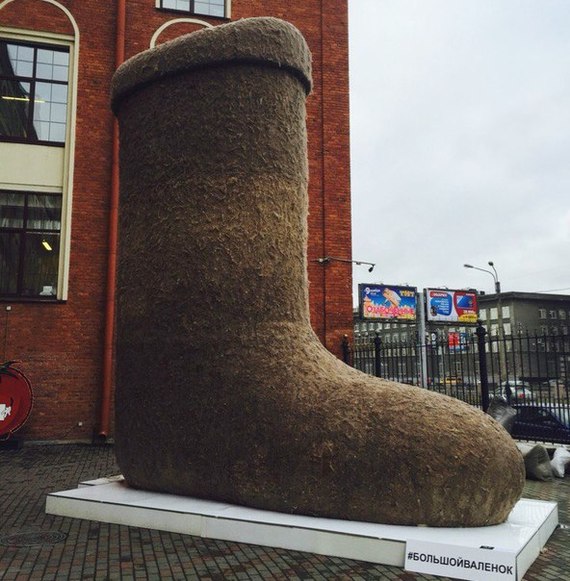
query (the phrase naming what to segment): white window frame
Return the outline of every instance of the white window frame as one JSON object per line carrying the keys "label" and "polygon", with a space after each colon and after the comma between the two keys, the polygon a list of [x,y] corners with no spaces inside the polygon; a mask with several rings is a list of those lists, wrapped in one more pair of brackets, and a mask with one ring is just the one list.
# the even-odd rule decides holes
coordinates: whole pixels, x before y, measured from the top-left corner
{"label": "white window frame", "polygon": [[224,18],[228,19],[231,18],[231,8],[232,0],[225,0],[224,11],[224,17],[216,16],[212,16],[205,14],[189,11],[183,11],[165,7],[161,6],[164,0],[155,0],[155,8],[163,10],[171,10],[176,11],[179,13],[189,14],[197,16],[205,17],[218,18]]}
{"label": "white window frame", "polygon": [[[75,137],[78,81],[79,30],[75,21],[67,9],[54,2],[50,2],[60,7],[68,16],[75,32],[73,36],[30,30],[25,30],[0,26],[0,36],[5,39],[43,45],[66,46],[69,50],[67,121],[65,143],[63,147],[63,170],[60,189],[35,183],[25,183],[26,176],[14,183],[12,176],[5,178],[0,170],[0,189],[7,190],[44,193],[61,193],[62,197],[60,240],[59,265],[56,300],[62,301],[67,300],[70,262],[71,221],[74,171]],[[44,147],[59,149],[49,145],[39,146],[32,144],[21,144],[21,147],[27,147],[31,148]],[[0,146],[4,149],[18,144],[3,142]],[[24,298],[19,297],[12,300],[17,301]]]}

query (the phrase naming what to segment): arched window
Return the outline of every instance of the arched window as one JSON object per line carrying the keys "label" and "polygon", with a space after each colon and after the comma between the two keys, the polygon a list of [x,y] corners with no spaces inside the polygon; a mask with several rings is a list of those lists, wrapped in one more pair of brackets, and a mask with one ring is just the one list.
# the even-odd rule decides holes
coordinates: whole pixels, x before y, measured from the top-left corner
{"label": "arched window", "polygon": [[12,299],[60,300],[65,297],[65,266],[68,260],[68,231],[65,227],[66,211],[70,204],[69,159],[73,136],[71,119],[72,99],[72,69],[73,41],[56,35],[48,35],[40,37],[36,34],[6,33],[0,36],[0,157],[4,161],[0,165],[0,297]]}

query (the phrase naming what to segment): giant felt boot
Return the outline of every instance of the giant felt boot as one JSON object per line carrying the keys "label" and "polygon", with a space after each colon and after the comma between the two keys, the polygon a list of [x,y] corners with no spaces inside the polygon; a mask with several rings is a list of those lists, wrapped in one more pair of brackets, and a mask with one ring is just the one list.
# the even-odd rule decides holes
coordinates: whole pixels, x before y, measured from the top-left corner
{"label": "giant felt boot", "polygon": [[461,402],[420,389],[373,378],[346,366],[322,347],[310,326],[306,266],[307,224],[307,170],[305,99],[311,84],[309,51],[297,29],[272,17],[239,21],[193,33],[140,54],[121,66],[114,79],[113,108],[120,121],[121,155],[120,244],[118,287],[116,406],[116,455],[127,482],[133,487],[198,497],[278,511],[386,523],[455,526],[490,525],[504,521],[521,493],[524,476],[522,458],[507,432],[487,415]]}

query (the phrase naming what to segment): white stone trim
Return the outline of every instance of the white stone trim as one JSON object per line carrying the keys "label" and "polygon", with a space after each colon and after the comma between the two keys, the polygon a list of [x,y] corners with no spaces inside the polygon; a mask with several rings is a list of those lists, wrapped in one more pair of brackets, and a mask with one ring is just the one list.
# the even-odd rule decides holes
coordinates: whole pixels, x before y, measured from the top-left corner
{"label": "white stone trim", "polygon": [[[7,36],[22,40],[41,41],[50,44],[65,44],[69,47],[70,55],[70,65],[68,87],[68,123],[66,136],[62,188],[63,192],[61,221],[58,290],[57,299],[62,300],[67,300],[70,262],[71,228],[74,170],[76,120],[78,96],[78,72],[80,33],[78,25],[70,11],[56,0],[36,0],[55,6],[65,14],[73,27],[74,32],[73,36],[30,30],[23,30],[4,27],[0,27],[0,33]],[[3,0],[0,4],[0,11],[8,5],[16,0]]]}

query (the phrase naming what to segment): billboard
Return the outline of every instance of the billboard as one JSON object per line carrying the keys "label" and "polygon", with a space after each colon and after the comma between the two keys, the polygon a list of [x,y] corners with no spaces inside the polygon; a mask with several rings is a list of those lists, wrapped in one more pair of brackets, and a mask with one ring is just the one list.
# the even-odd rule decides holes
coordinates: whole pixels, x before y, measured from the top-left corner
{"label": "billboard", "polygon": [[364,319],[413,322],[416,320],[417,304],[417,287],[397,286],[378,284],[359,284],[359,298],[360,316]]}
{"label": "billboard", "polygon": [[478,317],[477,293],[473,291],[438,289],[425,289],[427,318],[427,321],[451,323],[476,324]]}

